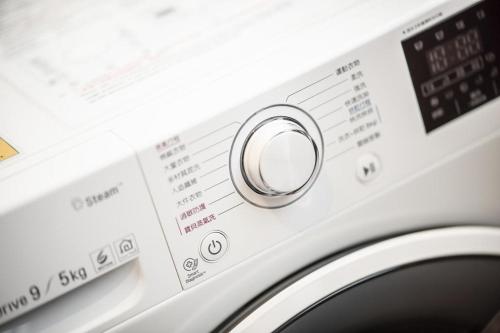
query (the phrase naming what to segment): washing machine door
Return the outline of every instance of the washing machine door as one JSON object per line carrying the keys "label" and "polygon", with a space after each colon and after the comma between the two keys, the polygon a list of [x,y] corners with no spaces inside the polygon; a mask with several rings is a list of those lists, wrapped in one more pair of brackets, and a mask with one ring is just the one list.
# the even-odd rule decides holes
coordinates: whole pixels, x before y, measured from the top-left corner
{"label": "washing machine door", "polygon": [[457,227],[425,231],[398,237],[371,245],[313,267],[284,283],[265,295],[226,326],[225,330],[233,332],[378,332],[433,333],[442,332],[461,333],[478,332],[487,333],[500,332],[500,229],[485,227]]}

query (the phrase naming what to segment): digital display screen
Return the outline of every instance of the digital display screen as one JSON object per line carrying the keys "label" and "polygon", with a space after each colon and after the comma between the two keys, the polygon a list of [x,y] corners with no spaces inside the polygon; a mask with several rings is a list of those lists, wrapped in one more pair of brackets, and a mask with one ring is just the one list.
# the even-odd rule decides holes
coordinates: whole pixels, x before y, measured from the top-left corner
{"label": "digital display screen", "polygon": [[463,34],[461,34],[453,39],[435,47],[426,52],[426,56],[430,72],[434,75],[445,71],[468,59],[473,56],[480,54],[483,50],[479,30],[477,29],[472,29]]}
{"label": "digital display screen", "polygon": [[426,131],[428,134],[434,130],[500,96],[500,80],[499,76],[500,60],[500,0],[483,0],[433,25],[402,41],[402,46]]}

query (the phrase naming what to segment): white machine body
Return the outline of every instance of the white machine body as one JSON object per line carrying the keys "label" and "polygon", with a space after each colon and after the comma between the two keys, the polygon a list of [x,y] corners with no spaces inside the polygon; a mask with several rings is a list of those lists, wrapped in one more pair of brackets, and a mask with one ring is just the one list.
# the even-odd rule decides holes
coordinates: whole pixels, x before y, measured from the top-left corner
{"label": "white machine body", "polygon": [[[0,160],[0,332],[136,331],[193,332],[212,330],[264,290],[298,270],[326,256],[369,241],[418,230],[469,224],[500,227],[500,80],[498,72],[499,56],[481,29],[487,29],[494,0],[427,0],[416,2],[389,0],[303,1],[244,1],[237,4],[221,0],[210,8],[198,9],[193,1],[163,9],[154,4],[131,5],[112,17],[114,32],[92,41],[109,22],[97,18],[81,32],[67,16],[79,8],[83,22],[98,10],[104,13],[111,8],[82,8],[73,3],[58,19],[71,28],[54,38],[45,24],[42,32],[25,31],[27,45],[13,42],[9,31],[0,32],[0,137],[17,151],[14,156]],[[472,43],[462,65],[433,63],[437,51],[425,45],[430,31],[439,35],[449,24],[457,25],[457,34]],[[426,62],[412,66],[413,52],[426,52],[432,77],[421,82],[414,70]],[[154,22],[164,31],[160,33],[144,19],[152,12],[166,16],[167,22]],[[29,16],[25,8],[12,8],[16,28]],[[475,19],[462,19],[461,14],[473,12]],[[89,38],[74,47],[75,37]],[[164,36],[167,28],[179,37]],[[269,119],[279,121],[273,125],[261,123]],[[46,48],[37,42],[52,41]],[[458,112],[451,116],[448,105]],[[61,59],[52,58],[56,49]]]}

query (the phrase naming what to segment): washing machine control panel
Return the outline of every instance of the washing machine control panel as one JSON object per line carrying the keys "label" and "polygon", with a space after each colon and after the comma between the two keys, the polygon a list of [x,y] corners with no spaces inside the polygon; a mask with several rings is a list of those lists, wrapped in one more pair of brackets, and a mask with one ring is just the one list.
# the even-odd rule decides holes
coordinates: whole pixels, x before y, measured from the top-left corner
{"label": "washing machine control panel", "polygon": [[[139,153],[139,159],[183,288],[189,288],[304,231],[322,223],[335,223],[336,216],[417,174],[500,128],[498,96],[497,60],[488,62],[496,47],[487,36],[496,36],[497,3],[493,0],[478,1],[473,7],[467,1],[450,2],[300,76],[225,112],[207,122],[178,134],[159,140],[153,147]],[[420,98],[428,84],[453,72],[462,72],[478,61],[490,72],[476,71],[470,80],[481,74],[485,81],[465,95],[455,96],[458,105],[468,105],[478,109],[443,127],[440,121],[428,122],[429,117],[433,94]],[[449,89],[460,89],[462,81],[451,84],[435,94],[445,93]],[[438,105],[445,111],[456,102]],[[443,41],[435,40],[442,29],[445,33]],[[442,58],[443,49],[448,58]]]}
{"label": "washing machine control panel", "polygon": [[[200,126],[158,142],[155,147],[139,155],[150,190],[183,287],[188,288],[318,223],[328,223],[344,210],[363,201],[417,173],[489,133],[499,128],[498,105],[498,77],[494,75],[497,60],[490,61],[498,46],[486,37],[496,38],[497,1],[487,0],[466,8],[458,3],[432,12],[319,67]],[[430,121],[432,97],[455,87],[448,76],[465,72],[476,63],[485,66],[455,83],[459,85],[482,74],[484,82],[469,92],[466,103],[460,95],[436,108],[448,112],[448,107],[465,105],[482,110],[463,117],[437,131],[429,132],[445,122]],[[448,81],[446,89],[426,90],[429,83],[436,84],[437,80]],[[380,49],[388,50],[384,57],[379,56]]]}

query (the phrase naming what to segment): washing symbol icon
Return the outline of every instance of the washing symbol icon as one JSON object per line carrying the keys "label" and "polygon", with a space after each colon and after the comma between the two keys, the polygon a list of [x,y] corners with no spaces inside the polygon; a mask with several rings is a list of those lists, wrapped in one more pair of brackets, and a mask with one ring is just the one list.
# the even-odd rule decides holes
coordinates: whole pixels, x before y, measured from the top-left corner
{"label": "washing symbol icon", "polygon": [[97,263],[101,265],[105,263],[107,261],[108,257],[104,252],[103,250],[100,250],[98,254],[96,259]]}
{"label": "washing symbol icon", "polygon": [[90,257],[96,273],[99,273],[108,269],[115,265],[115,261],[111,246],[107,245],[91,253]]}

